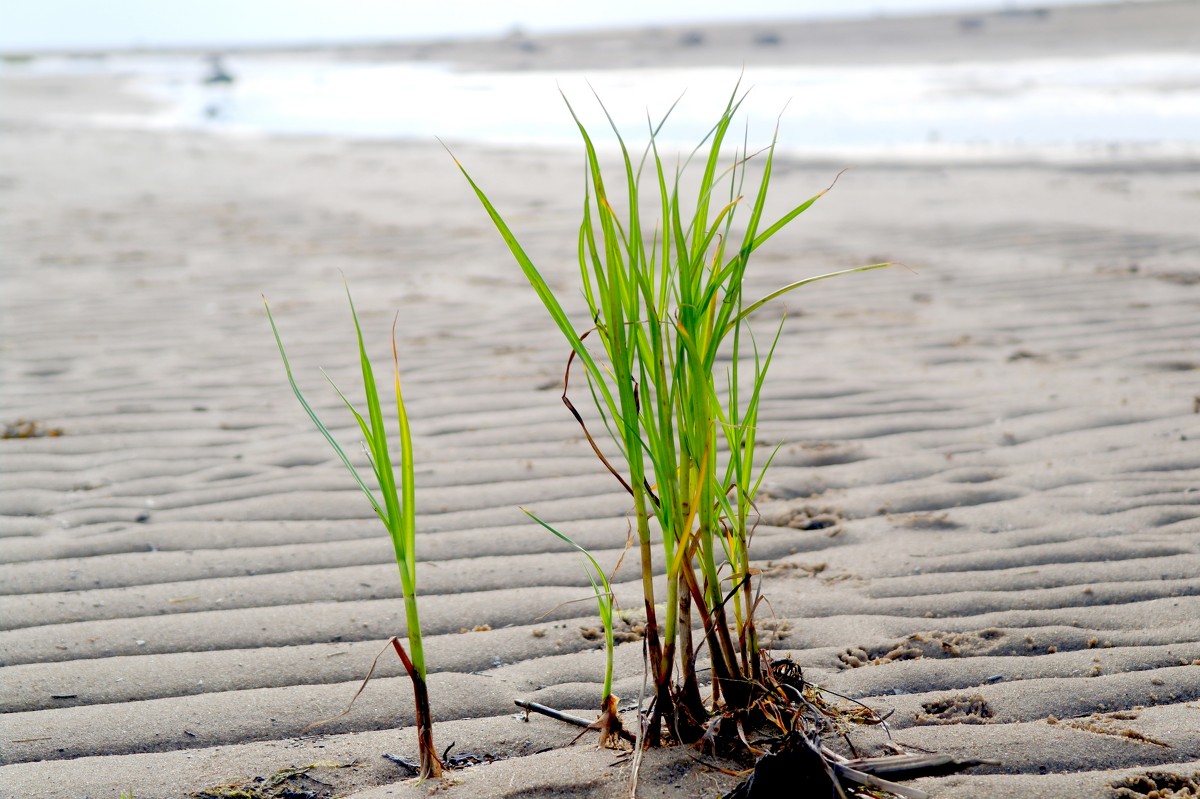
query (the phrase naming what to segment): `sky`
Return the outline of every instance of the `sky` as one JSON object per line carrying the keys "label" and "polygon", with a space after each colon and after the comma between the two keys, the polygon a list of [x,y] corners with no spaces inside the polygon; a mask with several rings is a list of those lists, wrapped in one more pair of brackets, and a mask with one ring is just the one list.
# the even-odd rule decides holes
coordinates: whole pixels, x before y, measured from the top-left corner
{"label": "sky", "polygon": [[0,50],[19,51],[175,46],[278,44],[504,34],[518,27],[530,33],[596,27],[613,27],[662,22],[919,13],[927,11],[1077,4],[1088,0],[755,0],[653,0],[608,0],[598,3],[573,0],[347,0],[0,0]]}

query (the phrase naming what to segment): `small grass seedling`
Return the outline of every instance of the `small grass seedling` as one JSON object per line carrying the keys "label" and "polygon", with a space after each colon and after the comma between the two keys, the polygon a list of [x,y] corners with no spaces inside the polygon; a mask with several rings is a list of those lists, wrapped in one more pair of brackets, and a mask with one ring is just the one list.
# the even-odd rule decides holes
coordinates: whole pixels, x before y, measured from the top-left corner
{"label": "small grass seedling", "polygon": [[593,556],[586,549],[530,511],[525,510],[526,514],[554,535],[580,552],[585,559],[585,570],[591,583],[597,602],[598,611],[604,632],[606,658],[600,718],[590,727],[599,731],[599,746],[604,747],[614,747],[620,739],[631,740],[632,736],[625,731],[617,710],[618,698],[612,694],[614,663],[614,627],[615,597],[608,577]]}
{"label": "small grass seedling", "polygon": [[427,675],[416,596],[415,505],[413,452],[409,422],[402,395],[394,323],[392,334],[394,388],[399,434],[399,485],[397,479],[373,368],[367,355],[361,327],[348,286],[346,290],[357,338],[362,377],[368,411],[366,419],[336,386],[331,384],[358,424],[379,492],[378,498],[343,449],[306,400],[297,385],[277,326],[264,296],[263,301],[291,388],[309,417],[334,450],[370,503],[390,535],[399,572],[406,615],[408,649],[395,637],[389,642],[401,660],[413,685],[420,761],[419,775],[421,779],[441,776],[443,766],[433,745],[432,723],[427,686]]}

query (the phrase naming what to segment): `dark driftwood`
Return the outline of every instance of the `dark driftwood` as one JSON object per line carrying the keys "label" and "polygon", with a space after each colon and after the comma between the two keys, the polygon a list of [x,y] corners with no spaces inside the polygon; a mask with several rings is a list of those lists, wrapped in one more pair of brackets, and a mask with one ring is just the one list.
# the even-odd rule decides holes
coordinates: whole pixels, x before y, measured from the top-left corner
{"label": "dark driftwood", "polygon": [[514,700],[515,705],[529,712],[534,712],[577,726],[587,728],[591,726],[593,722],[576,716],[570,715],[544,705],[534,702],[522,700]]}
{"label": "dark driftwood", "polygon": [[534,712],[589,730],[596,730],[601,733],[601,746],[610,746],[614,737],[632,744],[636,743],[635,737],[624,729],[616,712],[615,698],[609,696],[608,703],[600,718],[595,721],[589,721],[580,717],[574,716],[538,703],[524,700],[514,700],[515,705],[529,712]]}
{"label": "dark driftwood", "polygon": [[890,779],[916,779],[924,777],[944,776],[983,765],[999,765],[999,761],[992,759],[964,759],[946,755],[931,754],[929,755],[902,755],[852,760],[840,765],[865,773]]}

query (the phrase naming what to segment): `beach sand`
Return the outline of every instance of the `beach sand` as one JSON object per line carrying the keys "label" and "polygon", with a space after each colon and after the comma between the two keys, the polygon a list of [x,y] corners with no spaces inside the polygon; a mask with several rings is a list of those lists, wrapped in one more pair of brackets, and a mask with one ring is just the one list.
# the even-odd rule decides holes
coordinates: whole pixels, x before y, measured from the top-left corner
{"label": "beach sand", "polygon": [[[534,509],[612,565],[626,542],[628,499],[599,466],[558,397],[567,350],[447,154],[433,143],[219,137],[64,125],[47,116],[65,105],[102,109],[135,102],[109,83],[50,78],[0,86],[0,407],[5,423],[28,419],[62,435],[0,441],[0,796],[165,799],[314,765],[293,787],[367,797],[628,796],[629,765],[562,722],[516,714],[517,697],[588,715],[598,705],[603,654],[580,630],[597,625],[580,557],[523,516]],[[879,164],[857,168],[752,262],[752,294],[809,275],[891,258],[906,266],[813,284],[761,315],[761,332],[788,315],[764,400],[760,438],[781,447],[766,481],[755,543],[775,658],[792,657],[811,680],[887,713],[896,745],[1003,763],[912,785],[950,797],[1111,796],[1124,780],[1200,793],[1200,186],[1198,163],[1085,167]],[[501,759],[417,787],[383,753],[413,757],[411,688],[388,656],[350,713],[313,732],[305,727],[343,711],[387,638],[404,630],[398,580],[385,532],[289,392],[259,297],[268,295],[302,387],[346,441],[355,434],[317,367],[345,388],[357,385],[353,330],[341,289],[343,274],[354,293],[372,354],[385,364],[394,313],[416,447],[421,598],[438,745]],[[576,155],[456,145],[456,153],[490,194],[573,311],[580,160]],[[686,750],[648,754],[638,796],[713,796],[737,782]],[[772,186],[776,211],[827,187],[843,164],[780,162]],[[642,689],[641,646],[618,646],[616,693],[633,703]],[[623,607],[638,607],[636,573],[627,562],[615,585]],[[1089,11],[1111,44],[1123,35],[1112,8]],[[852,733],[863,752],[882,751],[885,734],[873,728]],[[832,514],[836,527],[805,530],[813,514]],[[1186,35],[1166,25],[1158,46]],[[1157,6],[1186,18],[1188,3]]]}

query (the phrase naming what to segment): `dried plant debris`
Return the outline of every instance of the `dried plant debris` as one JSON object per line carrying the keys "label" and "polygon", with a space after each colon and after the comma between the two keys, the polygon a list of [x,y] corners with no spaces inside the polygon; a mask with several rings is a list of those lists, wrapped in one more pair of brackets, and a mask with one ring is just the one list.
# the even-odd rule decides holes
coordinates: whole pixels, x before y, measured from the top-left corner
{"label": "dried plant debris", "polygon": [[901,660],[919,659],[924,656],[922,650],[905,642],[900,642],[890,649],[882,651],[878,648],[874,648],[870,651],[861,647],[852,647],[839,654],[838,658],[844,668],[855,668],[871,665],[881,665]]}
{"label": "dried plant debris", "polygon": [[[492,763],[507,758],[490,753],[476,753],[464,752],[456,754],[450,754],[457,744],[453,742],[444,749],[439,758],[445,767],[452,770],[466,768],[471,766]],[[408,760],[393,754],[383,753],[384,759],[405,769],[413,776],[419,776],[421,769],[420,763]],[[442,779],[447,778],[444,773]],[[289,799],[286,795],[283,799]]]}
{"label": "dried plant debris", "polygon": [[[614,623],[613,638],[616,643],[624,643],[641,640],[645,637],[646,625],[644,617],[640,619],[631,614],[622,612],[617,614],[619,623]],[[580,627],[580,634],[585,640],[594,641],[600,641],[604,639],[604,630],[602,626]]]}
{"label": "dried plant debris", "polygon": [[720,799],[772,799],[779,796],[837,796],[860,799],[882,799],[899,796],[908,799],[929,799],[931,795],[922,790],[899,784],[893,781],[950,775],[982,765],[997,765],[996,761],[977,759],[960,759],[945,755],[904,755],[828,762],[810,741],[800,739],[790,752],[771,752],[760,757],[751,776]]}
{"label": "dried plant debris", "polygon": [[922,704],[923,712],[916,713],[917,724],[978,724],[991,723],[995,713],[980,693],[959,695]]}
{"label": "dried plant debris", "polygon": [[851,647],[838,655],[843,668],[855,668],[871,665],[884,665],[895,661],[925,658],[949,658],[978,655],[994,648],[994,642],[1006,635],[1003,631],[992,628],[976,632],[952,633],[939,631],[914,633],[895,643],[874,647]]}
{"label": "dried plant debris", "polygon": [[830,537],[835,537],[843,531],[844,517],[838,509],[827,507],[806,506],[794,510],[791,518],[787,521],[786,526],[790,528],[808,531],[823,531]]}
{"label": "dried plant debris", "polygon": [[195,799],[328,799],[345,794],[352,786],[344,779],[338,779],[337,771],[359,767],[358,762],[344,763],[329,761],[317,761],[306,766],[279,770],[269,777],[258,777],[242,782],[225,784],[194,792],[189,795]]}
{"label": "dried plant debris", "polygon": [[760,646],[769,647],[787,639],[793,627],[792,623],[786,619],[766,619],[755,622]]}
{"label": "dried plant debris", "polygon": [[1178,285],[1185,286],[1200,284],[1200,272],[1178,271],[1165,271],[1156,273],[1152,276],[1156,279],[1166,282]]}
{"label": "dried plant debris", "polygon": [[[1053,725],[1061,725],[1093,733],[1123,738],[1132,741],[1169,749],[1169,744],[1152,738],[1134,729],[1127,722],[1138,719],[1139,711],[1143,709],[1139,706],[1131,710],[1102,713],[1095,713],[1086,717],[1060,720],[1050,715],[1046,722]],[[1168,797],[1174,794],[1163,794]]]}
{"label": "dried plant debris", "polygon": [[782,575],[788,572],[795,572],[798,577],[815,577],[828,569],[828,564],[824,562],[814,563],[782,562],[768,561],[762,568],[762,576],[766,577]]}
{"label": "dried plant debris", "polygon": [[491,626],[486,624],[480,624],[470,628],[466,627],[461,627],[458,631],[459,634],[465,634],[475,632],[486,632],[492,630]]}
{"label": "dried plant debris", "polygon": [[852,581],[861,583],[865,582],[865,578],[860,575],[849,572],[837,572],[821,578],[823,584],[827,585],[831,585],[839,583]]}
{"label": "dried plant debris", "polygon": [[7,439],[24,439],[33,438],[56,437],[63,435],[63,430],[59,428],[47,427],[43,423],[32,420],[19,419],[15,422],[5,423],[2,438]]}
{"label": "dried plant debris", "polygon": [[947,755],[914,755],[902,752],[899,756],[848,759],[824,745],[823,740],[847,740],[854,727],[864,725],[879,726],[886,730],[885,718],[861,703],[831,702],[826,691],[806,681],[800,667],[789,659],[768,664],[768,682],[761,687],[767,692],[758,706],[767,736],[750,744],[758,756],[750,776],[721,799],[761,799],[780,796],[905,797],[909,799],[926,799],[930,794],[895,781],[950,774],[982,765],[993,765],[996,761],[953,758]]}
{"label": "dried plant debris", "polygon": [[889,516],[889,520],[906,527],[921,530],[950,530],[959,528],[963,525],[951,520],[949,512],[932,513],[928,511],[915,513]]}
{"label": "dried plant debris", "polygon": [[1162,771],[1149,771],[1143,774],[1131,776],[1110,784],[1110,796],[1114,799],[1189,799],[1200,796],[1200,770],[1189,776]]}

